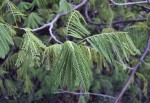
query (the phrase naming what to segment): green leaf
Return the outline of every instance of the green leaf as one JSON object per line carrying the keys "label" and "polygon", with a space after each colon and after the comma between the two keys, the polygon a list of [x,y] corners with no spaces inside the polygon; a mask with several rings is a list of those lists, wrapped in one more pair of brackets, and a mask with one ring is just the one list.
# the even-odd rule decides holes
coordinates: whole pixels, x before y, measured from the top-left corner
{"label": "green leaf", "polygon": [[140,73],[138,73],[137,71],[136,76],[143,81],[143,92],[145,96],[147,96],[147,92],[148,82],[144,75]]}
{"label": "green leaf", "polygon": [[5,22],[2,18],[1,16],[0,18],[0,23],[5,23]]}
{"label": "green leaf", "polygon": [[53,75],[52,77],[56,80],[56,84],[62,86],[60,87],[68,86],[66,87],[70,90],[72,90],[76,88],[81,88],[86,91],[88,91],[89,87],[90,87],[90,83],[92,79],[92,75],[91,66],[88,59],[84,53],[79,46],[74,43],[70,41],[66,41],[62,46],[62,49],[57,62],[53,72],[54,77]]}
{"label": "green leaf", "polygon": [[96,51],[100,53],[101,56],[105,58],[108,62],[115,65],[116,63],[116,61],[122,64],[122,65],[125,69],[125,64],[124,60],[125,58],[128,62],[129,60],[129,55],[133,55],[138,54],[140,53],[138,49],[137,50],[131,39],[126,32],[112,32],[110,33],[104,33],[92,36],[87,38],[87,40]]}
{"label": "green leaf", "polygon": [[148,40],[148,33],[149,35],[148,30],[148,26],[146,24],[142,23],[137,23],[131,26],[126,27],[125,30],[125,31],[129,33],[129,35],[131,38],[136,47],[140,49],[140,50],[144,50],[145,48],[146,41]]}
{"label": "green leaf", "polygon": [[79,12],[75,10],[76,11],[74,11],[71,13],[69,18],[68,21],[66,28],[65,27],[64,31],[67,37],[69,35],[74,37],[77,38],[81,38],[86,36],[90,34],[88,30],[83,26],[81,22],[84,22],[82,23],[86,24],[86,22],[83,17]]}
{"label": "green leaf", "polygon": [[78,103],[86,103],[85,97],[82,95],[80,95],[79,98]]}
{"label": "green leaf", "polygon": [[58,13],[59,12],[61,12],[66,13],[73,10],[72,6],[65,0],[60,0],[59,7]]}
{"label": "green leaf", "polygon": [[16,66],[19,67],[25,62],[23,61],[27,59],[29,62],[28,66],[29,65],[31,67],[35,65],[35,64],[39,66],[40,64],[40,56],[43,51],[43,50],[45,47],[41,40],[40,40],[35,36],[34,35],[29,29],[25,29],[26,32],[23,37],[23,42],[22,47],[18,55],[18,60],[17,58]]}
{"label": "green leaf", "polygon": [[58,57],[59,59],[59,54],[60,54],[62,49],[61,45],[57,44],[50,46],[45,49],[44,54],[44,58],[46,62],[46,69],[49,70],[55,67]]}
{"label": "green leaf", "polygon": [[10,56],[10,57],[6,59],[2,65],[3,67],[9,70],[10,69],[16,69],[15,66],[16,68],[15,64],[17,60],[18,56],[18,53],[16,53]]}
{"label": "green leaf", "polygon": [[8,72],[3,69],[5,68],[0,67],[0,75],[2,75],[8,73]]}
{"label": "green leaf", "polygon": [[26,16],[24,14],[20,12],[20,10],[16,7],[14,3],[9,0],[4,0],[1,7],[0,6],[0,11],[7,10],[3,12],[3,18],[4,18],[10,15],[11,14],[12,14],[15,22],[16,24],[16,16],[20,16],[21,17]]}
{"label": "green leaf", "polygon": [[6,90],[4,86],[3,81],[4,80],[0,79],[0,89],[4,95],[6,92]]}
{"label": "green leaf", "polygon": [[13,84],[15,83],[10,80],[6,79],[5,81],[5,85],[7,89],[8,93],[8,94],[12,95],[10,94],[16,94],[16,90],[17,90],[16,86]]}
{"label": "green leaf", "polygon": [[16,94],[16,88],[13,82],[12,81],[7,79],[3,80],[0,79],[0,88],[3,94],[12,95]]}
{"label": "green leaf", "polygon": [[[31,7],[34,8],[36,6],[38,6],[40,8],[46,8],[46,7],[48,4],[48,0],[33,0]],[[50,1],[51,1],[52,0],[50,0]]]}
{"label": "green leaf", "polygon": [[18,6],[18,7],[21,12],[25,12],[27,10],[31,7],[31,3],[25,2],[20,2]]}
{"label": "green leaf", "polygon": [[[102,16],[104,19],[104,21],[105,19],[108,24],[111,23],[114,17],[114,14],[110,6],[109,1],[105,0],[98,0],[99,5],[100,3],[100,8],[99,8],[101,11]],[[97,3],[97,2],[96,1],[96,3]]]}
{"label": "green leaf", "polygon": [[25,76],[24,89],[24,93],[31,93],[32,92],[33,84],[31,80],[29,75],[27,75]]}
{"label": "green leaf", "polygon": [[12,39],[12,36],[16,34],[16,33],[12,28],[12,27],[6,24],[4,24],[0,23],[0,58],[5,58],[6,54],[8,53],[10,48],[9,47],[10,45],[14,45],[14,43]]}
{"label": "green leaf", "polygon": [[40,17],[38,13],[34,12],[30,13],[28,17],[26,19],[24,23],[24,26],[32,28],[36,28],[39,27],[39,26],[44,24],[43,20],[44,19]]}

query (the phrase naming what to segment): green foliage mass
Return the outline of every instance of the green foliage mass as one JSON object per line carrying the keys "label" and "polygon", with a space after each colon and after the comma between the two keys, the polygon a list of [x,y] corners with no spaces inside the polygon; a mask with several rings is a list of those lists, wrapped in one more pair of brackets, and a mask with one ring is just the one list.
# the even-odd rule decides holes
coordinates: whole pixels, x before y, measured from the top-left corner
{"label": "green foliage mass", "polygon": [[[63,94],[60,93],[61,90],[76,91],[76,92],[85,93],[93,92],[108,95],[117,96],[120,92],[131,72],[127,67],[132,67],[137,63],[139,58],[143,52],[148,39],[150,14],[146,13],[147,11],[143,8],[150,7],[149,5],[142,7],[137,5],[133,7],[123,6],[117,7],[119,6],[110,5],[110,0],[89,0],[87,6],[89,6],[87,13],[90,18],[86,17],[85,9],[85,5],[75,10],[73,9],[83,0],[4,0],[0,0],[0,103],[29,103],[33,102],[38,103],[47,103],[51,102],[58,103],[111,103],[115,102],[111,99],[104,98],[99,96],[87,95]],[[131,82],[132,82],[125,94],[121,103],[149,103],[150,99],[149,88],[150,90],[150,78],[149,74],[150,70],[150,56],[148,55],[141,64],[139,68]],[[122,20],[136,19],[140,17],[146,20],[136,23],[137,22],[116,23],[117,20],[121,21]],[[127,2],[127,0],[114,0],[117,2]],[[94,24],[90,23],[89,18]],[[46,27],[41,29],[41,26],[45,26]],[[35,30],[40,29],[39,32]]]}

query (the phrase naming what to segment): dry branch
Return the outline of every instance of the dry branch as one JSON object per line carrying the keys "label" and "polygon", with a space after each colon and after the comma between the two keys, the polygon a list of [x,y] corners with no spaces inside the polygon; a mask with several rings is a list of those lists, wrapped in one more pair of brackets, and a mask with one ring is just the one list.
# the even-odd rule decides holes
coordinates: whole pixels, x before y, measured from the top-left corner
{"label": "dry branch", "polygon": [[122,6],[131,5],[144,4],[149,4],[149,1],[147,0],[143,1],[133,2],[121,3],[117,3],[113,0],[109,0],[113,5]]}
{"label": "dry branch", "polygon": [[149,37],[146,48],[142,55],[137,63],[132,69],[131,75],[130,76],[127,81],[122,90],[118,96],[115,101],[115,103],[118,103],[119,101],[122,97],[124,93],[127,89],[131,82],[137,70],[140,65],[140,64],[144,59],[148,53],[150,49],[150,37]]}
{"label": "dry branch", "polygon": [[106,98],[115,99],[115,97],[107,95],[96,93],[92,93],[86,92],[84,93],[80,92],[82,93],[77,92],[73,92],[64,90],[61,90],[61,92],[55,92],[56,94],[65,93],[77,95],[87,95],[100,96]]}

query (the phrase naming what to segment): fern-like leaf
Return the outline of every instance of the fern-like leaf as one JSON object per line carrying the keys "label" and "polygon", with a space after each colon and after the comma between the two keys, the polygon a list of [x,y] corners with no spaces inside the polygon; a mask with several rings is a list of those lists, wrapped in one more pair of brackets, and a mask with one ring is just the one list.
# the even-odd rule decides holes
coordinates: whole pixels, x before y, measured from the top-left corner
{"label": "fern-like leaf", "polygon": [[43,51],[43,50],[45,47],[41,41],[35,36],[34,35],[29,29],[25,29],[26,33],[24,34],[24,38],[23,42],[22,47],[18,55],[18,58],[16,64],[17,67],[20,67],[23,62],[24,62],[25,58],[30,61],[30,64],[27,64],[32,67],[33,65],[34,67],[34,64],[38,65],[40,64],[39,60],[40,62],[40,57],[39,57]]}
{"label": "fern-like leaf", "polygon": [[129,34],[129,35],[133,41],[133,42],[137,48],[142,49],[146,48],[145,47],[146,42],[148,38],[148,26],[143,23],[138,23],[138,24],[130,26],[126,28],[125,27],[125,32],[126,30]]}
{"label": "fern-like leaf", "polygon": [[31,7],[31,3],[25,2],[20,2],[18,6],[17,5],[18,9],[22,12],[25,12],[27,10]]}
{"label": "fern-like leaf", "polygon": [[5,23],[5,22],[1,16],[0,19],[0,23]]}
{"label": "fern-like leaf", "polygon": [[31,5],[32,8],[36,7],[36,6],[40,8],[41,9],[45,8],[50,4],[58,4],[60,0],[33,0],[32,4]]}
{"label": "fern-like leaf", "polygon": [[96,51],[100,53],[101,56],[105,58],[108,62],[112,64],[116,64],[115,61],[117,61],[121,63],[124,67],[125,69],[125,64],[123,60],[123,59],[127,59],[125,60],[129,61],[129,55],[134,55],[141,52],[138,51],[140,50],[137,50],[133,43],[131,39],[126,32],[113,32],[111,33],[104,33],[97,35],[92,36],[87,38],[87,40]]}
{"label": "fern-like leaf", "polygon": [[31,80],[29,75],[27,75],[25,76],[24,87],[24,93],[31,93],[33,86],[33,84]]}
{"label": "fern-like leaf", "polygon": [[10,57],[6,59],[4,63],[2,65],[4,68],[9,69],[14,69],[15,68],[15,64],[17,60],[18,56],[18,53],[16,53],[10,56]]}
{"label": "fern-like leaf", "polygon": [[45,46],[43,44],[41,40],[40,40],[35,36],[34,35],[31,31],[30,29],[24,29],[26,33],[23,36],[23,41],[21,49],[18,54],[18,58],[16,62],[16,66],[19,67],[18,71],[17,75],[18,73],[18,78],[23,78],[25,80],[24,83],[24,92],[26,93],[30,93],[32,89],[33,85],[30,77],[33,71],[32,69],[33,69],[41,64],[41,58],[39,58],[43,55],[41,55],[44,50]]}
{"label": "fern-like leaf", "polygon": [[24,26],[32,28],[35,28],[40,27],[38,26],[44,24],[43,20],[39,15],[38,13],[34,12],[33,12],[30,14],[29,15],[26,19],[24,23]]}
{"label": "fern-like leaf", "polygon": [[22,44],[22,42],[23,42],[21,37],[17,36],[15,36],[14,38],[13,36],[14,46],[17,48],[21,48]]}
{"label": "fern-like leaf", "polygon": [[88,30],[87,32],[87,29],[83,26],[81,22],[84,22],[82,23],[86,24],[86,22],[83,17],[79,12],[75,10],[76,11],[74,11],[71,13],[69,18],[68,21],[66,28],[64,30],[65,34],[68,35],[72,36],[76,38],[81,38],[86,36],[90,34]]}
{"label": "fern-like leaf", "polygon": [[5,68],[1,67],[0,68],[0,76],[4,75],[5,74],[9,72],[5,71]]}
{"label": "fern-like leaf", "polygon": [[62,12],[65,13],[69,11],[72,11],[73,9],[71,5],[65,0],[60,0],[59,7],[59,8],[58,12]]}
{"label": "fern-like leaf", "polygon": [[142,80],[143,82],[143,92],[145,96],[147,95],[147,91],[148,83],[147,79],[143,76],[145,75],[141,75],[143,74],[137,72],[136,74],[138,78]]}
{"label": "fern-like leaf", "polygon": [[[3,12],[3,15],[4,18],[11,14],[12,14],[15,21],[16,23],[16,16],[18,16],[23,17],[24,15],[24,13],[23,15],[17,7],[16,7],[14,3],[9,0],[4,0],[1,7],[0,6],[0,11]],[[5,10],[6,10],[7,11],[5,11]],[[4,11],[3,11],[3,10],[4,10]]]}
{"label": "fern-like leaf", "polygon": [[59,57],[58,57],[60,53],[62,48],[61,45],[56,44],[51,46],[50,46],[46,48],[44,54],[44,58],[46,62],[46,69],[49,70],[55,67],[57,60]]}
{"label": "fern-like leaf", "polygon": [[98,2],[100,5],[101,14],[104,14],[101,16],[105,19],[103,20],[106,20],[107,23],[111,23],[114,17],[113,11],[112,10],[109,4],[109,1],[105,0],[99,0],[99,2]]}
{"label": "fern-like leaf", "polygon": [[101,53],[99,53],[94,49],[90,47],[82,45],[83,46],[80,46],[83,52],[86,56],[88,58],[88,62],[89,62],[91,66],[92,64],[92,69],[94,67],[93,64],[94,66],[96,62],[96,67],[95,65],[96,69],[95,67],[97,73],[100,72],[100,71],[103,65],[104,66],[105,66],[108,71],[108,64],[107,66],[105,65],[104,64],[106,60],[99,54]]}
{"label": "fern-like leaf", "polygon": [[10,48],[9,47],[10,45],[14,45],[14,43],[12,39],[12,36],[16,34],[16,33],[12,28],[12,27],[6,24],[4,24],[0,23],[0,58],[5,58],[6,54],[8,53]]}
{"label": "fern-like leaf", "polygon": [[88,59],[80,47],[74,43],[70,41],[66,41],[62,46],[61,54],[58,56],[60,56],[57,62],[53,72],[56,82],[56,84],[60,85],[61,87],[68,86],[66,87],[70,90],[77,89],[81,88],[86,91],[89,89],[91,78],[92,80],[91,66]]}
{"label": "fern-like leaf", "polygon": [[10,80],[6,79],[5,81],[5,85],[7,89],[7,93],[11,95],[14,94],[16,94],[16,91],[17,89],[13,82]]}
{"label": "fern-like leaf", "polygon": [[4,80],[0,79],[0,90],[1,90],[3,94],[12,95],[16,94],[16,89],[17,91],[16,87],[12,81],[7,79]]}

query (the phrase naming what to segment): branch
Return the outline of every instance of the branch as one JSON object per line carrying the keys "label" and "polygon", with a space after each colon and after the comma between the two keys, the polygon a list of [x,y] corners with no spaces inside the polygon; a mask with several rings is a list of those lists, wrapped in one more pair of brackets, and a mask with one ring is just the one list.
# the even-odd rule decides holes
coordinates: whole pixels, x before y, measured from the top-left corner
{"label": "branch", "polygon": [[119,101],[122,97],[127,88],[130,84],[138,68],[140,64],[144,59],[148,53],[150,49],[150,37],[149,37],[146,48],[142,55],[137,63],[133,68],[131,74],[123,88],[118,97],[116,98],[115,103],[118,103]]}
{"label": "branch", "polygon": [[108,0],[114,5],[121,6],[131,5],[144,4],[149,4],[149,1],[148,0],[136,2],[132,2],[124,3],[116,3],[116,2],[112,0]]}
{"label": "branch", "polygon": [[[125,20],[113,21],[111,24],[113,25],[120,24],[123,23],[121,24],[131,23],[138,22],[142,22],[148,20],[145,18],[142,18],[138,19]],[[88,15],[86,10],[85,9],[86,18],[89,23],[95,25],[107,25],[107,23],[99,23],[92,21]]]}
{"label": "branch", "polygon": [[[67,15],[69,12],[70,14],[70,11],[66,13],[61,13],[57,14],[55,18],[49,23],[48,24],[44,24],[44,25],[38,28],[31,30],[34,32],[36,32],[48,27],[49,27],[49,31],[51,38],[55,40],[56,42],[61,43],[63,42],[59,41],[53,33],[52,31],[54,23],[56,23],[58,19],[62,16]],[[83,2],[75,6],[74,9],[78,9],[86,4],[88,0],[83,0]]]}
{"label": "branch", "polygon": [[83,2],[74,7],[74,9],[78,9],[85,5],[88,1],[89,0],[83,0]]}
{"label": "branch", "polygon": [[148,19],[142,18],[141,19],[137,19],[125,20],[116,21],[112,22],[113,25],[123,23],[127,23],[140,22],[146,21]]}
{"label": "branch", "polygon": [[88,14],[88,2],[85,7],[85,15],[87,20],[90,24],[99,25],[100,23],[95,22],[91,20]]}
{"label": "branch", "polygon": [[68,91],[64,90],[61,90],[61,92],[56,92],[54,93],[60,94],[61,93],[65,93],[77,95],[89,95],[100,96],[106,98],[116,99],[115,98],[115,97],[107,95],[102,94],[92,93],[86,92],[88,93],[84,93],[80,92],[82,93]]}
{"label": "branch", "polygon": [[135,4],[137,5],[134,5],[140,7],[147,12],[149,12],[150,10],[150,8],[143,6]]}

